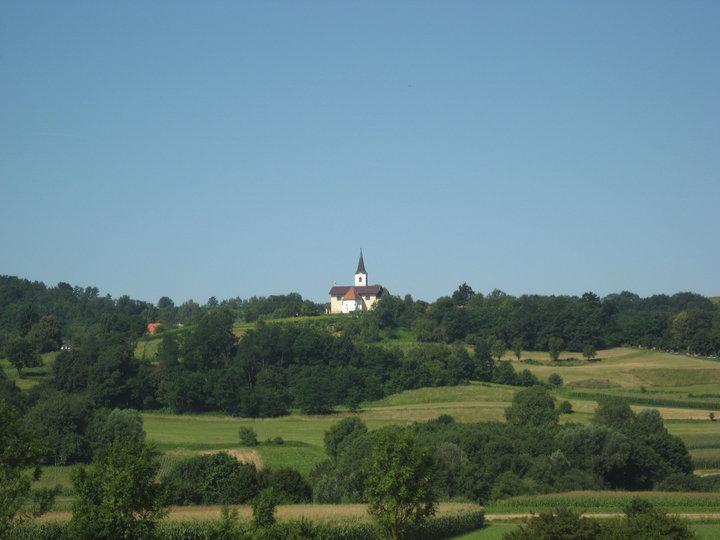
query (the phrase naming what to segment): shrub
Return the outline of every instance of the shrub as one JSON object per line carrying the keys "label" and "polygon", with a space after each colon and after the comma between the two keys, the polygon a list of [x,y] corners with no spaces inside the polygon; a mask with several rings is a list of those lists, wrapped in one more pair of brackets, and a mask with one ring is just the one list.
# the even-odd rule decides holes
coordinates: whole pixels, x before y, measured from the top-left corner
{"label": "shrub", "polygon": [[361,419],[355,416],[351,416],[343,419],[339,422],[331,426],[329,430],[325,432],[324,439],[325,448],[327,452],[332,458],[336,458],[339,452],[340,446],[349,441],[368,432],[367,427]]}
{"label": "shrub", "polygon": [[515,395],[511,406],[505,412],[508,423],[517,426],[532,426],[553,425],[557,424],[559,414],[555,407],[554,399],[545,388],[538,386],[534,386],[518,391]]}
{"label": "shrub", "polygon": [[241,445],[246,446],[258,446],[257,435],[255,430],[249,427],[244,426],[239,428],[239,440]]}
{"label": "shrub", "polygon": [[271,527],[275,522],[275,511],[277,504],[277,499],[275,494],[272,489],[266,489],[254,498],[252,502],[253,517],[254,523],[257,527],[264,528]]}
{"label": "shrub", "polygon": [[572,406],[572,405],[569,401],[565,400],[559,404],[559,412],[562,414],[570,414],[574,412]]}
{"label": "shrub", "polygon": [[288,467],[284,467],[276,470],[271,470],[267,469],[263,472],[265,477],[263,481],[264,486],[272,490],[278,503],[289,504],[296,504],[312,501],[312,488],[305,478],[296,470]]}
{"label": "shrub", "polygon": [[68,538],[149,538],[153,536],[156,523],[165,515],[162,498],[161,486],[155,482],[158,465],[150,448],[143,443],[131,442],[112,443],[88,469],[80,468],[73,475],[73,487],[77,496],[73,506],[73,514],[68,526]]}
{"label": "shrub", "polygon": [[556,373],[552,373],[549,377],[548,379],[548,383],[554,387],[558,387],[562,386],[564,381],[560,375]]}
{"label": "shrub", "polygon": [[580,515],[565,508],[558,508],[552,513],[542,513],[530,519],[526,525],[504,535],[504,540],[551,540],[560,539],[587,540],[598,540],[602,532],[602,527],[598,521],[580,517]]}
{"label": "shrub", "polygon": [[413,434],[408,430],[394,426],[380,431],[374,442],[369,461],[365,490],[368,503],[368,513],[374,517],[383,533],[390,538],[399,538],[420,525],[435,512],[436,504],[432,483],[432,475],[434,467],[433,459],[427,450],[418,445]]}
{"label": "shrub", "polygon": [[131,440],[140,443],[145,442],[145,433],[143,429],[143,421],[141,415],[136,411],[129,409],[122,410],[117,408],[112,410],[101,409],[96,412],[87,429],[89,443],[94,453],[102,451],[112,443]]}
{"label": "shrub", "polygon": [[257,473],[254,463],[240,463],[226,453],[218,453],[211,455],[202,455],[190,457],[175,464],[163,480],[169,503],[178,505],[193,504],[234,504],[245,503],[255,497],[259,489]]}

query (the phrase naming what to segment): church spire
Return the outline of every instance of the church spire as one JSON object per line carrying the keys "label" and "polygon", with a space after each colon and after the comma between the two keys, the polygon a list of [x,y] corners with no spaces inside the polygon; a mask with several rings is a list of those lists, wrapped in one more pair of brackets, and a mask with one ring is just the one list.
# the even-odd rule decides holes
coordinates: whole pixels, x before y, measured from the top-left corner
{"label": "church spire", "polygon": [[360,256],[356,272],[355,273],[355,278],[354,282],[355,286],[367,286],[368,284],[367,277],[367,273],[364,264],[362,249],[360,250]]}
{"label": "church spire", "polygon": [[367,274],[364,264],[362,249],[360,251],[360,255],[358,264],[356,272],[356,274]]}

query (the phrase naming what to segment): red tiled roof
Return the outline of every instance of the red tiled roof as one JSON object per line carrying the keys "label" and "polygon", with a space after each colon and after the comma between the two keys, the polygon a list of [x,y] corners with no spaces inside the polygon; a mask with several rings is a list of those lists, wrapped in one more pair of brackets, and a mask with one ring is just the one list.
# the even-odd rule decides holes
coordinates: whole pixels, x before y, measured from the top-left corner
{"label": "red tiled roof", "polygon": [[355,287],[351,287],[343,297],[343,300],[356,300],[357,296],[355,291]]}

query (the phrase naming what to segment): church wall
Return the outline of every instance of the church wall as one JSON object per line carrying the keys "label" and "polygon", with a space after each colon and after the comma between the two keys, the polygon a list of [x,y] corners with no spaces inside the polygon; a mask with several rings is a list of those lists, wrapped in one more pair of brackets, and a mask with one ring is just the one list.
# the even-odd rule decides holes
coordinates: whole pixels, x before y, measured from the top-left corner
{"label": "church wall", "polygon": [[330,300],[330,313],[342,313],[342,300],[337,300],[337,296],[332,296]]}

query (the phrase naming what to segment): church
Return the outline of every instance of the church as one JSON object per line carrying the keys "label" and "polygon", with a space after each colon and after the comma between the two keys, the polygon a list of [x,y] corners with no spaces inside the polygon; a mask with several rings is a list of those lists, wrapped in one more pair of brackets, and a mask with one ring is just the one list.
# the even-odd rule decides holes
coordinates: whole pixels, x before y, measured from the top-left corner
{"label": "church", "polygon": [[361,249],[358,265],[354,277],[354,285],[350,286],[333,286],[330,291],[330,300],[328,312],[333,314],[348,313],[361,310],[370,310],[380,298],[389,293],[383,286],[377,284],[373,285],[368,285],[368,275],[364,264],[363,255]]}

